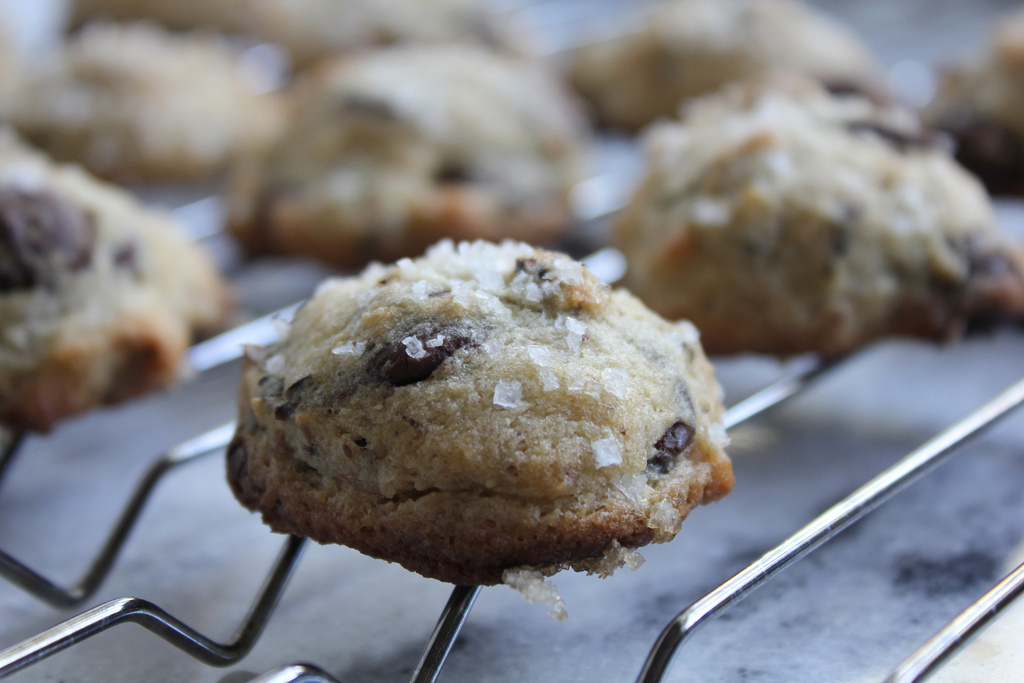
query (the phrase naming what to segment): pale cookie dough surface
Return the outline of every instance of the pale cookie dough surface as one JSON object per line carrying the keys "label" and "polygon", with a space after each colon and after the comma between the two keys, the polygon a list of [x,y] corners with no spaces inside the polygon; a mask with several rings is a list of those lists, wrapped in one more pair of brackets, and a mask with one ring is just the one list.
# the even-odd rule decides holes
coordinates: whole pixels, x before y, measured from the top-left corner
{"label": "pale cookie dough surface", "polygon": [[1024,12],[1018,11],[1006,16],[996,25],[991,42],[984,56],[974,62],[946,71],[938,94],[926,111],[926,116],[933,124],[950,132],[957,139],[957,159],[980,177],[990,191],[997,194],[1024,194]]}
{"label": "pale cookie dough surface", "polygon": [[28,76],[19,96],[0,104],[0,115],[30,140],[58,159],[79,162],[98,175],[123,181],[199,180],[222,170],[235,156],[265,146],[279,131],[284,113],[275,94],[262,92],[258,79],[243,69],[235,54],[215,35],[174,35],[148,23],[125,25],[93,24],[73,36],[60,54]]}
{"label": "pale cookie dough surface", "polygon": [[500,239],[508,237],[536,243],[551,241],[569,224],[569,190],[582,177],[589,132],[572,98],[540,64],[463,46],[382,49],[335,61],[309,75],[295,90],[289,129],[262,161],[241,165],[232,180],[229,207],[232,230],[251,251],[303,254],[339,265],[360,266],[373,259],[390,260],[417,254],[442,237]]}
{"label": "pale cookie dough surface", "polygon": [[729,83],[777,72],[794,72],[814,78],[836,91],[851,91],[883,96],[884,73],[863,44],[844,26],[795,0],[675,0],[661,4],[644,14],[639,26],[619,37],[602,40],[582,48],[573,63],[570,78],[575,88],[593,105],[600,119],[606,124],[635,130],[657,119],[674,115],[683,101],[716,90]]}
{"label": "pale cookie dough surface", "polygon": [[703,342],[709,353],[761,352],[786,355],[809,351],[835,356],[888,334],[947,339],[971,324],[982,326],[1006,319],[1019,320],[1024,309],[1024,279],[1020,249],[996,232],[990,201],[978,182],[944,153],[906,112],[880,109],[863,99],[830,96],[810,82],[777,81],[733,89],[694,103],[681,121],[653,129],[647,140],[650,170],[616,226],[615,241],[628,259],[627,286],[655,310],[670,318],[687,317],[701,329]]}
{"label": "pale cookie dough surface", "polygon": [[186,346],[194,336],[215,330],[226,322],[231,298],[209,259],[197,248],[189,244],[169,217],[146,209],[122,191],[96,181],[77,167],[54,165],[16,141],[7,130],[0,135],[0,423],[16,429],[46,430],[63,417],[169,384],[177,378]]}
{"label": "pale cookie dough surface", "polygon": [[498,15],[486,0],[204,0],[200,2],[183,2],[179,0],[77,0],[74,6],[77,22],[100,17],[120,20],[153,19],[173,29],[213,28],[231,33],[245,33],[283,45],[299,65],[308,64],[316,59],[375,46],[403,43],[443,44],[464,43],[516,52],[529,50],[506,20]]}
{"label": "pale cookie dough surface", "polygon": [[251,353],[244,369],[238,432],[228,451],[228,476],[239,499],[277,530],[310,536],[320,542],[342,543],[439,580],[468,584],[497,584],[507,569],[529,567],[549,573],[566,566],[606,573],[629,557],[622,549],[671,540],[692,506],[719,498],[732,488],[732,468],[722,449],[726,442],[719,389],[692,324],[665,322],[624,291],[612,292],[571,258],[518,243],[444,243],[431,248],[425,257],[385,267],[373,265],[358,277],[328,280],[297,315],[283,342]]}

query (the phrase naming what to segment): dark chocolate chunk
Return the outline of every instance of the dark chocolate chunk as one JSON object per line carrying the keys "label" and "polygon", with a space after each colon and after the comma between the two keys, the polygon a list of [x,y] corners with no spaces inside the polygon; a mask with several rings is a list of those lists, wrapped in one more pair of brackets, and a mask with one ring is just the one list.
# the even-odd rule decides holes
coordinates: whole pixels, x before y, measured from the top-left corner
{"label": "dark chocolate chunk", "polygon": [[293,415],[297,406],[296,402],[292,401],[288,401],[281,404],[276,407],[274,413],[275,418],[282,421],[287,420]]}
{"label": "dark chocolate chunk", "polygon": [[113,255],[113,261],[116,268],[127,270],[132,273],[135,278],[139,279],[141,275],[141,271],[139,263],[137,246],[132,243],[126,243],[116,248]]}
{"label": "dark chocolate chunk", "polygon": [[385,120],[394,120],[399,118],[398,113],[388,101],[360,94],[348,93],[337,99],[337,107],[347,114],[377,118]]}
{"label": "dark chocolate chunk", "polygon": [[997,121],[958,110],[949,115],[939,124],[956,138],[956,160],[977,175],[992,194],[1020,194],[1024,189],[1024,139]]}
{"label": "dark chocolate chunk", "polygon": [[238,481],[245,478],[248,473],[247,459],[248,459],[247,449],[243,441],[236,437],[229,445],[226,452],[227,456],[227,466],[230,479],[234,481]]}
{"label": "dark chocolate chunk", "polygon": [[[423,355],[419,358],[414,358],[409,355],[406,345],[399,339],[386,346],[376,353],[371,362],[377,374],[394,386],[404,386],[425,380],[450,356],[460,348],[470,343],[470,338],[447,331],[433,331],[414,335],[423,345]],[[439,346],[433,347],[427,346],[428,342],[436,338],[438,334],[443,334],[443,341]]]}
{"label": "dark chocolate chunk", "polygon": [[434,174],[434,180],[439,183],[458,184],[468,182],[473,178],[468,168],[463,164],[453,162],[449,162],[442,165]]}
{"label": "dark chocolate chunk", "polygon": [[914,149],[926,149],[936,147],[936,137],[927,131],[913,131],[902,130],[879,122],[869,121],[859,121],[846,124],[850,132],[860,132],[869,131],[883,139],[899,151],[904,152]]}
{"label": "dark chocolate chunk", "polygon": [[8,187],[0,188],[0,292],[29,288],[51,279],[58,270],[78,271],[90,265],[95,237],[95,229],[92,216],[56,195],[46,191],[30,192]]}
{"label": "dark chocolate chunk", "polygon": [[694,429],[682,421],[676,421],[655,444],[656,454],[647,460],[647,470],[653,473],[666,474],[673,469],[680,455],[686,451],[692,443],[694,435]]}

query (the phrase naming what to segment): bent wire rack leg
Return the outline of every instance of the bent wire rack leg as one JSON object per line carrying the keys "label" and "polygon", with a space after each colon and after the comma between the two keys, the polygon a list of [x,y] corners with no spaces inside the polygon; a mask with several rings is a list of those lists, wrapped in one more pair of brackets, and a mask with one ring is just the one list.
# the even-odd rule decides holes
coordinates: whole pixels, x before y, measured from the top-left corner
{"label": "bent wire rack leg", "polygon": [[248,681],[248,683],[340,683],[339,681],[323,670],[313,665],[300,663],[274,669]]}
{"label": "bent wire rack leg", "polygon": [[1024,564],[1021,564],[981,598],[958,616],[903,662],[885,679],[885,683],[916,683],[924,680],[951,658],[1024,593]]}
{"label": "bent wire rack leg", "polygon": [[[481,590],[480,586],[456,586],[439,619],[411,679],[411,683],[435,683],[444,664]],[[790,376],[784,378],[755,393],[728,409],[723,417],[724,427],[730,428],[778,404],[800,392],[821,375],[845,359],[839,358],[826,362],[810,358]]]}
{"label": "bent wire rack leg", "polygon": [[0,576],[53,606],[64,608],[80,605],[97,590],[109,573],[137,520],[156,486],[166,474],[182,465],[212,454],[225,447],[233,435],[235,424],[229,423],[180,444],[155,461],[143,476],[100,551],[83,577],[70,588],[64,589],[25,565],[5,552],[0,551]]}
{"label": "bent wire rack leg", "polygon": [[232,639],[224,644],[212,640],[148,601],[130,597],[112,600],[65,621],[0,653],[0,677],[9,675],[86,639],[124,622],[133,622],[145,628],[196,659],[213,666],[228,666],[238,661],[248,653],[262,632],[301,555],[305,539],[290,535],[256,598]]}
{"label": "bent wire rack leg", "polygon": [[738,574],[676,616],[662,632],[649,654],[637,679],[638,683],[656,683],[663,680],[679,648],[702,626],[727,607],[739,601],[780,572],[814,550],[943,462],[952,453],[954,448],[1024,403],[1024,379],[1021,379],[989,402],[910,453],[805,526]]}

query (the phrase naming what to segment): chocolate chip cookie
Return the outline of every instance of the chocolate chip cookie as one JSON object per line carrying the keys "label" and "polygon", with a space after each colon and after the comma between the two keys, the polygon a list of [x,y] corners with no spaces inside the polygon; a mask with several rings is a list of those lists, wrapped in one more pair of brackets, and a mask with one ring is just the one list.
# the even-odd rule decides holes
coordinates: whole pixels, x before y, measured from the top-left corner
{"label": "chocolate chip cookie", "polygon": [[170,384],[177,378],[186,346],[194,336],[215,330],[224,323],[231,307],[227,289],[204,254],[187,242],[169,218],[142,207],[122,191],[96,181],[76,167],[55,166],[17,142],[7,130],[0,134],[0,424],[13,429],[47,431],[60,418]]}
{"label": "chocolate chip cookie", "polygon": [[98,18],[125,20],[152,19],[174,29],[214,28],[223,32],[247,34],[283,45],[298,65],[307,65],[321,58],[377,46],[405,43],[431,44],[468,43],[502,51],[523,52],[530,49],[523,35],[484,0],[203,0],[197,3],[178,0],[76,0],[74,6],[77,22]]}
{"label": "chocolate chip cookie", "polygon": [[219,39],[211,35],[174,35],[147,23],[127,25],[91,24],[73,37],[54,61],[28,77],[17,97],[0,102],[0,116],[57,159],[81,163],[99,176],[130,182],[203,179],[221,170],[241,152],[264,146],[278,132],[284,114],[275,94],[260,92],[260,84],[242,68],[234,53]]}
{"label": "chocolate chip cookie", "polygon": [[622,561],[626,549],[671,539],[692,507],[719,498],[732,487],[719,389],[692,324],[665,322],[624,291],[611,291],[571,258],[509,241],[501,245],[442,241],[421,258],[386,266],[373,265],[357,277],[328,280],[298,313],[284,339],[271,347],[249,350],[243,371],[239,427],[227,453],[228,478],[238,499],[278,531],[306,535],[320,542],[344,544],[433,578],[460,584],[498,584],[507,570],[528,567],[551,573],[564,566],[606,574]]}
{"label": "chocolate chip cookie", "polygon": [[980,177],[991,193],[1005,195],[1024,195],[1024,12],[1016,12],[1005,17],[997,26],[986,54],[973,63],[950,69],[945,74],[938,94],[926,111],[926,116],[932,124],[951,133],[956,139],[956,157],[961,163]]}
{"label": "chocolate chip cookie", "polygon": [[639,27],[614,38],[596,41],[580,49],[569,74],[572,84],[593,106],[604,124],[635,130],[659,118],[674,116],[684,100],[717,90],[725,84],[763,76],[775,72],[792,72],[812,77],[837,92],[858,92],[884,98],[884,73],[862,43],[851,32],[828,17],[794,0],[677,0],[660,4],[643,15]]}
{"label": "chocolate chip cookie", "polygon": [[240,165],[232,179],[228,205],[231,229],[251,252],[302,254],[341,266],[356,267],[374,259],[386,261],[417,254],[442,237],[502,239],[508,237],[539,244],[553,240],[570,222],[569,191],[581,177],[589,132],[572,99],[540,64],[464,46],[386,48],[333,62],[309,75],[297,88],[289,130],[263,159]]}
{"label": "chocolate chip cookie", "polygon": [[1020,319],[1024,311],[1024,259],[1019,248],[997,232],[990,200],[977,180],[958,165],[908,112],[881,108],[864,99],[831,96],[810,81],[789,81],[738,87],[693,103],[680,122],[654,127],[647,140],[650,170],[616,226],[615,241],[628,258],[627,286],[656,311],[670,318],[687,317],[699,327],[708,353],[759,352],[786,355],[812,351],[833,357],[890,334],[949,340],[969,327]]}

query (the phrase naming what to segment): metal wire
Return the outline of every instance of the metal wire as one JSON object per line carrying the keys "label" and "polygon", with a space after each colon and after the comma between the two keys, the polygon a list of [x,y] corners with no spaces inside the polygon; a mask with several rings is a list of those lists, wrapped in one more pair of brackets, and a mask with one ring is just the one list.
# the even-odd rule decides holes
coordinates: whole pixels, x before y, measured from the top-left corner
{"label": "metal wire", "polygon": [[1024,593],[1024,564],[1022,564],[940,631],[896,668],[884,683],[917,683],[925,680],[958,652]]}
{"label": "metal wire", "polygon": [[97,634],[123,623],[136,623],[198,660],[212,666],[228,666],[238,661],[248,653],[262,632],[300,556],[305,543],[304,538],[289,536],[256,598],[235,634],[227,643],[219,643],[202,634],[150,602],[132,597],[115,599],[86,611],[16,645],[0,652],[0,677],[7,676]]}
{"label": "metal wire", "polygon": [[234,423],[229,423],[187,441],[171,449],[152,464],[136,486],[135,490],[95,559],[83,577],[70,588],[62,588],[0,549],[0,576],[53,606],[63,608],[78,606],[95,593],[109,573],[152,492],[165,475],[182,465],[192,462],[223,449],[230,440],[234,432]]}
{"label": "metal wire", "polygon": [[994,423],[1024,402],[1024,378],[1016,383],[980,408],[927,442],[819,516],[782,543],[675,617],[661,633],[649,654],[638,678],[638,683],[657,683],[665,677],[679,648],[701,627],[726,608],[738,602],[783,570],[816,549],[942,462],[952,453],[954,448]]}
{"label": "metal wire", "polygon": [[[420,661],[411,679],[411,683],[435,683],[448,655],[480,591],[480,587],[456,586],[428,642]],[[802,361],[793,374],[775,382],[734,405],[724,413],[723,422],[726,428],[731,428],[797,394],[825,372],[839,363],[841,359],[825,362],[809,357]]]}

